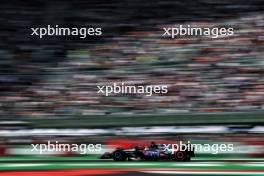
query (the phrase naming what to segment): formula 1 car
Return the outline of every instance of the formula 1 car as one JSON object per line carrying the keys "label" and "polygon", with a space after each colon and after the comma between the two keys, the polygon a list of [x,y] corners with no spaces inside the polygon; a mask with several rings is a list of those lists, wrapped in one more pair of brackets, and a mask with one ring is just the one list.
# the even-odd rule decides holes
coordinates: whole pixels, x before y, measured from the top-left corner
{"label": "formula 1 car", "polygon": [[180,150],[182,151],[174,151],[171,149],[164,150],[164,145],[160,144],[156,145],[153,141],[150,147],[143,147],[137,146],[131,149],[126,149],[118,148],[111,153],[107,152],[102,155],[100,159],[112,159],[115,161],[125,161],[127,160],[132,161],[130,160],[138,161],[142,160],[149,161],[166,160],[183,161],[190,161],[192,156],[193,158],[194,156],[194,151]]}

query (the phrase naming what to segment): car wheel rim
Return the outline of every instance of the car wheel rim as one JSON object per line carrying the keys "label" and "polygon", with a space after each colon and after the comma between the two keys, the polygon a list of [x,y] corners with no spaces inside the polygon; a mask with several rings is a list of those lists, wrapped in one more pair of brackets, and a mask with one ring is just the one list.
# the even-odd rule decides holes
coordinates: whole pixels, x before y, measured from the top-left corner
{"label": "car wheel rim", "polygon": [[177,158],[181,159],[184,158],[184,154],[182,152],[178,152],[177,154]]}
{"label": "car wheel rim", "polygon": [[118,151],[116,154],[115,152],[115,157],[118,158],[122,157],[121,156],[121,155]]}

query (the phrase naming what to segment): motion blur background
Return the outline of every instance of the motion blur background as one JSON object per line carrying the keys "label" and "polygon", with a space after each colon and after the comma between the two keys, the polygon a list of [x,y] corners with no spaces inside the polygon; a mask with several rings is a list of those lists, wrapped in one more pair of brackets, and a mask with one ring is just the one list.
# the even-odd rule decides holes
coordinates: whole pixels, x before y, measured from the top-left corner
{"label": "motion blur background", "polygon": [[[46,1],[34,0],[23,1],[17,0],[4,1],[0,5],[0,156],[6,159],[14,157],[44,157],[30,151],[30,144],[57,140],[68,143],[102,143],[108,148],[109,140],[121,139],[170,140],[189,140],[198,143],[208,142],[213,143],[234,142],[235,152],[216,155],[198,152],[197,157],[221,158],[235,157],[263,157],[264,153],[264,47],[264,7],[263,0],[187,0],[183,1],[173,0],[62,0]],[[234,27],[234,36],[214,38],[201,36],[183,37],[172,39],[162,38],[162,28],[167,26],[171,27],[182,24],[196,25],[202,27]],[[123,82],[132,85],[168,85],[168,93],[164,95],[154,95],[150,97],[140,94],[127,95],[121,94],[107,97],[97,93],[97,86],[115,82],[119,83]],[[64,27],[102,27],[103,35],[99,37],[88,37],[82,40],[77,37],[46,36],[42,39],[30,35],[32,27],[44,27],[48,25],[58,25]],[[51,152],[46,154],[50,156],[78,156],[78,153],[61,153]]]}

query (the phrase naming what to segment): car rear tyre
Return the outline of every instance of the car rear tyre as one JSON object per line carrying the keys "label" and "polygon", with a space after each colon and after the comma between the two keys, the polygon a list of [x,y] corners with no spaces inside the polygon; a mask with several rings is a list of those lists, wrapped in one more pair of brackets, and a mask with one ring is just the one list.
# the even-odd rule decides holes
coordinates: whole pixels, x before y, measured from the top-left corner
{"label": "car rear tyre", "polygon": [[113,160],[116,161],[126,161],[127,159],[126,153],[124,151],[120,150],[117,150],[113,152]]}

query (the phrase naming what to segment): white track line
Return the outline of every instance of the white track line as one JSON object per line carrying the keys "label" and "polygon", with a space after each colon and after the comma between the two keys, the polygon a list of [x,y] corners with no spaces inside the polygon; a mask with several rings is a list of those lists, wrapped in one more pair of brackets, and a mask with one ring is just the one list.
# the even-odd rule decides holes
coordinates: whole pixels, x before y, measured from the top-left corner
{"label": "white track line", "polygon": [[224,166],[227,164],[223,163],[176,163],[172,165],[175,166],[198,166],[196,167],[204,166],[208,167],[209,166]]}
{"label": "white track line", "polygon": [[264,175],[264,171],[254,172],[243,172],[239,171],[235,172],[226,171],[228,172],[216,171],[198,171],[200,172],[192,171],[171,171],[167,170],[169,171],[140,171],[144,173],[157,174],[184,174],[201,175],[207,174],[222,175]]}
{"label": "white track line", "polygon": [[38,164],[32,163],[28,163],[26,164],[4,164],[0,166],[3,167],[25,167],[40,166],[46,166],[51,164]]}

